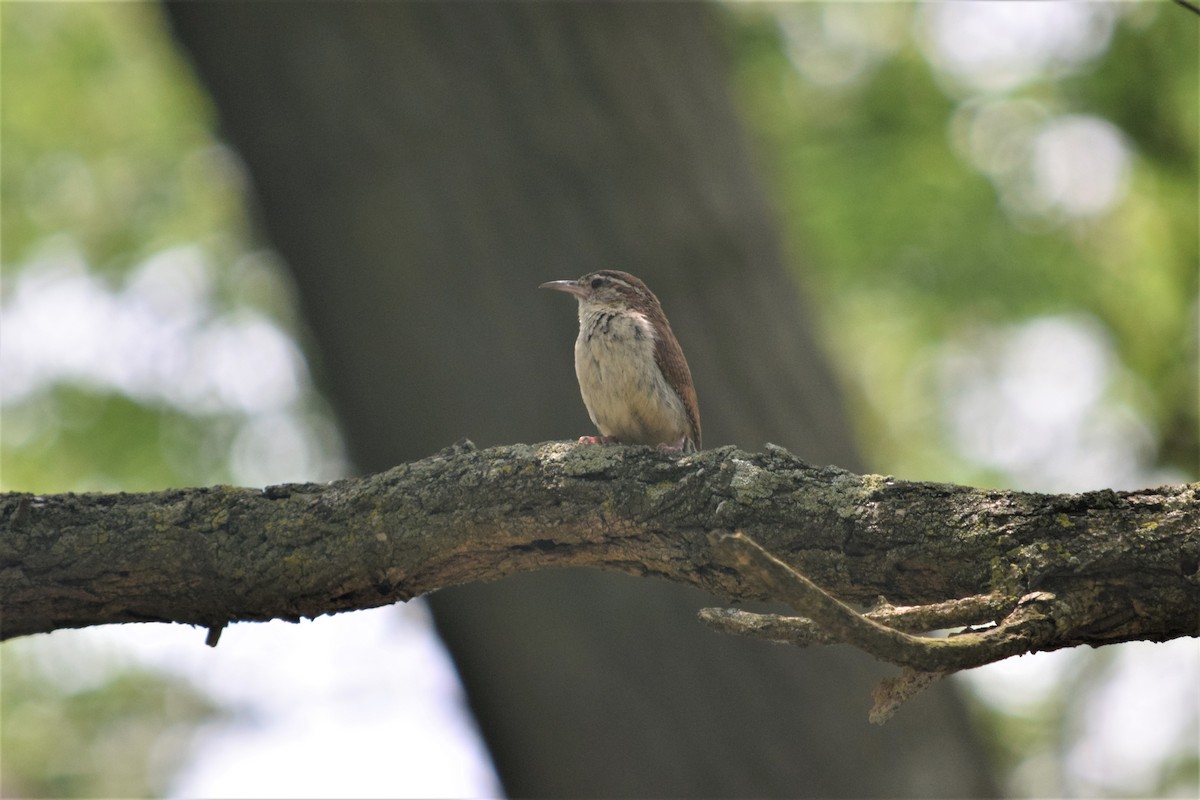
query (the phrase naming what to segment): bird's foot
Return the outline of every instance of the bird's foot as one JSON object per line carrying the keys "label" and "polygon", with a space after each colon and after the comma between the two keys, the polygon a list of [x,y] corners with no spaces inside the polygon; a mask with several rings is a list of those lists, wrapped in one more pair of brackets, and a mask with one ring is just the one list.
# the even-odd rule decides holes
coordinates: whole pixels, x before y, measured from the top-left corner
{"label": "bird's foot", "polygon": [[581,436],[577,441],[578,443],[595,444],[616,444],[619,440],[614,437],[608,436]]}
{"label": "bird's foot", "polygon": [[656,447],[661,452],[673,455],[679,455],[684,452],[687,441],[686,436],[682,436],[675,443],[659,443]]}

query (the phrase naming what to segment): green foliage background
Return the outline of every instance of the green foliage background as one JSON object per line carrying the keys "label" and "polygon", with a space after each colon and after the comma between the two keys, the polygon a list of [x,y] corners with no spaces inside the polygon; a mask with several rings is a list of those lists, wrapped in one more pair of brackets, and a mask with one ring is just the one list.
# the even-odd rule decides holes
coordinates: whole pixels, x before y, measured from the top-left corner
{"label": "green foliage background", "polygon": [[[1167,4],[1115,4],[1122,12],[1107,50],[1090,65],[1056,78],[1043,77],[1002,93],[1003,99],[1036,102],[1050,114],[1091,114],[1118,125],[1133,150],[1129,192],[1116,210],[1090,221],[1015,218],[1004,210],[994,182],[954,152],[956,115],[997,93],[971,93],[935,71],[914,35],[921,7],[907,4],[855,4],[895,45],[856,80],[830,88],[804,81],[790,65],[778,21],[779,7],[735,8],[729,18],[737,87],[785,231],[838,366],[857,400],[861,440],[875,466],[908,477],[997,484],[1012,476],[989,475],[954,453],[942,427],[936,385],[912,382],[923,356],[935,345],[980,329],[1046,314],[1085,313],[1100,320],[1138,385],[1132,401],[1157,434],[1159,463],[1194,481],[1199,461],[1196,324],[1200,249],[1197,209],[1198,20]],[[820,26],[825,4],[796,4],[783,9]]]}
{"label": "green foliage background", "polygon": [[[921,8],[902,4],[857,6],[879,41],[855,79],[828,86],[804,80],[789,60],[786,24],[820,28],[825,5],[727,6],[719,14],[729,46],[737,96],[802,283],[855,409],[862,444],[874,467],[900,476],[996,484],[1016,479],[956,451],[931,360],[946,341],[973,341],[983,332],[1047,314],[1083,314],[1099,322],[1120,361],[1118,397],[1155,435],[1152,467],[1179,480],[1197,478],[1198,166],[1197,19],[1168,4],[1124,5],[1107,49],[1084,67],[1008,89],[1009,99],[1032,101],[1051,113],[1096,114],[1119,127],[1132,152],[1127,195],[1113,212],[1088,220],[1015,215],[1002,204],[998,185],[955,152],[955,123],[982,99],[931,67],[918,37]],[[251,234],[243,177],[235,157],[217,141],[212,110],[176,51],[153,4],[5,4],[0,19],[0,262],[3,266],[0,300],[8,313],[16,286],[64,250],[77,254],[92,276],[116,295],[145,261],[176,247],[196,248],[211,279],[203,313],[208,321],[251,310],[300,337],[287,278]],[[97,665],[102,678],[83,687],[57,678],[38,655],[41,640],[4,644],[1,695],[4,796],[97,796],[162,794],[186,749],[187,731],[216,711],[178,678]],[[145,489],[236,480],[239,474],[229,455],[250,414],[233,407],[194,409],[64,377],[3,405],[0,480],[5,490]],[[999,749],[1014,769],[1067,735],[1064,687],[1036,711],[989,716]],[[306,382],[291,413],[322,447],[313,479],[339,470],[337,442],[320,399]],[[1144,793],[1158,795],[1196,786],[1196,755],[1173,753]],[[1062,788],[1052,780],[1013,791]],[[1103,680],[1103,668],[1070,678]]]}

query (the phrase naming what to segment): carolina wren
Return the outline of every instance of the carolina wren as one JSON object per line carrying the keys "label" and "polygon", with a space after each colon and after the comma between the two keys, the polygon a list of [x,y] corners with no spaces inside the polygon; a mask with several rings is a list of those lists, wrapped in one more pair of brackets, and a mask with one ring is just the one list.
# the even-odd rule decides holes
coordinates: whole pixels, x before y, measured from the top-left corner
{"label": "carolina wren", "polygon": [[602,436],[582,437],[580,441],[647,444],[672,452],[695,451],[702,445],[698,404],[688,364],[657,298],[641,280],[627,272],[604,270],[586,274],[576,280],[548,281],[539,287],[566,292],[577,297],[580,327],[575,346],[575,368],[582,396],[590,417]]}

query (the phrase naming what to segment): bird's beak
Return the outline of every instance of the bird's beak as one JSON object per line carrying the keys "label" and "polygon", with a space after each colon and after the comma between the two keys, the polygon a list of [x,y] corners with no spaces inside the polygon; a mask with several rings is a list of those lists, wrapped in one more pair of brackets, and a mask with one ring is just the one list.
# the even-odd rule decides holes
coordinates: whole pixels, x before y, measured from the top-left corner
{"label": "bird's beak", "polygon": [[577,281],[569,280],[557,280],[543,283],[537,288],[556,290],[569,293],[581,297],[585,297],[588,291],[586,287],[580,285]]}

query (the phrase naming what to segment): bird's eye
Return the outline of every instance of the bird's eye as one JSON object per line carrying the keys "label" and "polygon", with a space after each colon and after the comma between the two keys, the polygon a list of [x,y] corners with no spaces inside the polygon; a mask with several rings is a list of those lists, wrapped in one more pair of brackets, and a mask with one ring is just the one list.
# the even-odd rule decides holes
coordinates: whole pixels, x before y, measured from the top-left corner
{"label": "bird's eye", "polygon": [[594,278],[590,284],[592,289],[598,289],[604,282],[602,278]]}

